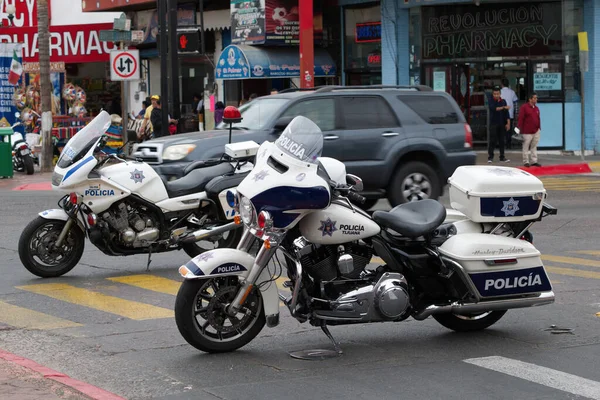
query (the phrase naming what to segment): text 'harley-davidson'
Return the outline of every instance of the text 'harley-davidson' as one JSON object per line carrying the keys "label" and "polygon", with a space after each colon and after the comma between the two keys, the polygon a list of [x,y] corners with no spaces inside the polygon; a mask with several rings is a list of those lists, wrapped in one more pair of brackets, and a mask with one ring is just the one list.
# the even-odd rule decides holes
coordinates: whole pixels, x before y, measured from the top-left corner
{"label": "text 'harley-davidson'", "polygon": [[85,237],[107,255],[148,254],[148,265],[151,254],[183,249],[191,258],[216,247],[236,248],[243,232],[234,221],[235,211],[228,204],[227,193],[238,185],[253,167],[250,161],[256,154],[258,144],[251,142],[227,144],[222,159],[195,162],[186,167],[183,177],[166,183],[150,165],[137,160],[103,152],[106,142],[105,133],[111,122],[111,116],[103,110],[92,121],[68,141],[56,165],[52,178],[52,189],[68,193],[59,202],[59,208],[43,211],[24,229],[19,240],[19,256],[24,266],[35,275],[42,277],[56,277],[69,272],[79,261],[83,253]]}
{"label": "text 'harley-davidson'", "polygon": [[[279,299],[284,302],[295,319],[321,327],[334,344],[337,354],[342,353],[326,326],[386,321],[423,320],[431,316],[444,326],[455,331],[483,330],[495,323],[510,309],[549,304],[554,301],[554,294],[538,251],[530,241],[529,227],[544,215],[556,213],[555,209],[543,203],[546,194],[539,180],[526,172],[512,168],[460,167],[453,176],[457,189],[450,191],[455,210],[450,213],[436,200],[424,200],[401,205],[388,212],[376,211],[372,217],[350,202],[359,202],[362,183],[358,177],[347,175],[341,161],[320,157],[324,138],[320,130],[310,119],[299,116],[292,121],[275,143],[264,142],[258,152],[254,168],[238,187],[233,206],[238,209],[245,228],[238,249],[217,249],[197,256],[178,269],[185,279],[176,297],[175,314],[178,329],[187,342],[204,352],[227,352],[242,347],[253,339],[266,324],[271,328],[279,324]],[[518,188],[518,194],[488,192],[484,186],[509,174],[516,185],[530,186],[531,194]],[[291,290],[289,297],[279,294],[275,281],[283,271],[277,269],[278,251],[284,255],[288,281],[283,285]],[[460,192],[459,178],[466,174],[476,189]],[[256,256],[248,254],[256,238],[262,244]],[[370,267],[374,255],[383,262],[375,268]]]}

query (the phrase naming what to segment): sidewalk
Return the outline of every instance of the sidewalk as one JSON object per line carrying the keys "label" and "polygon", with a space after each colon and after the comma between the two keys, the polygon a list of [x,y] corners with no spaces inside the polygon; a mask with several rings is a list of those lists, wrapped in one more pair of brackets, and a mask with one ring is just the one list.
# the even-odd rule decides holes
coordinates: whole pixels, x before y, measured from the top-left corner
{"label": "sidewalk", "polygon": [[58,400],[124,400],[123,398],[83,382],[75,380],[63,374],[40,365],[32,361],[4,351],[0,349],[0,400],[37,400],[41,399]]}
{"label": "sidewalk", "polygon": [[[501,163],[499,160],[499,154],[496,148],[493,165],[500,165],[521,168],[535,175],[564,175],[588,173],[600,173],[600,155],[585,156],[585,161],[582,161],[581,156],[554,154],[543,153],[538,152],[538,161],[542,166],[541,168],[537,167],[524,168],[522,160],[522,155],[521,151],[515,150],[506,150],[505,157],[511,161],[507,163]],[[477,150],[477,165],[487,165],[487,151],[483,150]]]}

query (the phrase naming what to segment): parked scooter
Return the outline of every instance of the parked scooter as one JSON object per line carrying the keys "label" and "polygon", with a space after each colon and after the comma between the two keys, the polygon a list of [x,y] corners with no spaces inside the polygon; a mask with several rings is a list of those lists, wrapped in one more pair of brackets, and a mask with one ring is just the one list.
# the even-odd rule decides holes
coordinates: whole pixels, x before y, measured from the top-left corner
{"label": "parked scooter", "polygon": [[[9,137],[12,145],[12,157],[13,169],[18,172],[26,172],[27,175],[32,175],[34,172],[34,159],[30,148],[28,144],[25,140],[23,134],[14,131],[14,128],[23,124],[19,121],[10,126],[14,133]],[[19,117],[18,112],[15,117]]]}

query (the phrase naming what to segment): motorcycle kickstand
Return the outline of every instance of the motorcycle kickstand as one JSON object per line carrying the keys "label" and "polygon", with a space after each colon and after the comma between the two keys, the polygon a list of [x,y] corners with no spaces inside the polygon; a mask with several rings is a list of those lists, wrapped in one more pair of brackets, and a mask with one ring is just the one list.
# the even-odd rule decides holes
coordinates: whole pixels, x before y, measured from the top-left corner
{"label": "motorcycle kickstand", "polygon": [[322,324],[321,327],[322,330],[330,340],[333,343],[334,349],[339,355],[343,354],[343,352],[340,345],[339,344],[332,335],[328,328],[326,324]]}
{"label": "motorcycle kickstand", "polygon": [[149,269],[151,261],[151,256],[152,252],[151,251],[151,247],[149,250],[147,264],[146,271],[149,271]]}

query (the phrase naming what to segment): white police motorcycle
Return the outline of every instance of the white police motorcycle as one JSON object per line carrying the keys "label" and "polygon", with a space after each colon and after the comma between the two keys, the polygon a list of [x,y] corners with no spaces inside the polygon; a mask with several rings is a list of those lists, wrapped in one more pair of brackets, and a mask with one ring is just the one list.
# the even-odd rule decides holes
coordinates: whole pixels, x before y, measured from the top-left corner
{"label": "white police motorcycle", "polygon": [[[342,352],[326,326],[387,321],[399,322],[410,317],[420,321],[432,316],[443,326],[456,331],[483,330],[499,320],[508,309],[551,304],[555,295],[537,250],[528,239],[528,228],[543,215],[554,213],[555,209],[543,203],[545,191],[537,178],[515,168],[462,167],[453,174],[451,194],[453,207],[459,209],[450,213],[436,200],[424,200],[400,205],[388,212],[377,211],[371,216],[351,203],[363,200],[356,192],[363,189],[359,177],[346,175],[344,165],[335,159],[320,158],[323,141],[320,129],[306,117],[295,117],[275,143],[265,142],[259,149],[254,169],[238,186],[236,196],[230,195],[231,205],[239,211],[245,230],[237,249],[219,249],[203,253],[178,269],[184,280],[176,297],[175,313],[177,328],[188,343],[204,352],[229,352],[248,344],[266,325],[273,327],[279,324],[279,300],[283,301],[295,319],[321,327],[334,344],[337,355]],[[287,280],[284,285],[292,291],[287,297],[279,293],[275,281],[282,273],[276,260],[278,251],[284,255]],[[516,186],[516,192],[491,192],[495,181],[503,182],[508,177]],[[255,239],[262,244],[256,257],[248,253]],[[373,269],[372,256],[379,256],[384,263]],[[462,192],[469,185],[469,195]]]}
{"label": "white police motorcycle", "polygon": [[[251,141],[226,146],[226,153],[221,159],[190,164],[183,177],[167,183],[146,163],[103,152],[107,141],[104,134],[111,124],[111,116],[104,110],[68,141],[58,161],[52,177],[52,189],[68,193],[57,202],[60,208],[43,211],[22,231],[18,248],[21,261],[30,272],[41,277],[56,277],[69,272],[79,261],[82,256],[86,235],[95,246],[108,255],[117,256],[136,254],[148,254],[148,265],[152,253],[172,251],[182,249],[192,257],[217,247],[235,247],[243,233],[233,221],[235,212],[226,199],[228,189],[235,188],[252,168],[251,161],[259,145]],[[248,148],[240,151],[245,144]]]}

